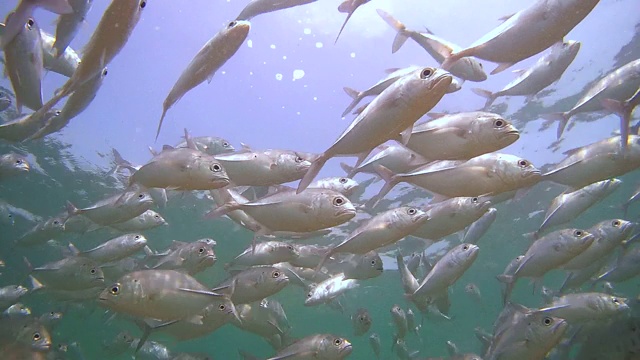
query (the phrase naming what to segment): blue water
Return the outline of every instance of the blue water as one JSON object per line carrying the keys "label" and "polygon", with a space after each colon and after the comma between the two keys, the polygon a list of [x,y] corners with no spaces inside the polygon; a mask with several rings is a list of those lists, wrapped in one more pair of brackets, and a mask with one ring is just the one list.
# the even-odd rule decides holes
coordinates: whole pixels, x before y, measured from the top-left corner
{"label": "blue water", "polygon": [[[40,140],[14,144],[0,141],[0,153],[15,151],[26,155],[32,166],[30,173],[0,183],[0,199],[45,219],[63,212],[66,200],[84,207],[123,189],[119,179],[110,175],[112,147],[134,164],[143,164],[151,158],[147,146],[159,149],[164,144],[177,144],[185,126],[193,136],[215,135],[229,140],[238,150],[243,142],[255,149],[279,148],[319,153],[327,149],[350,123],[351,118],[341,119],[340,114],[350,101],[342,89],[345,85],[361,91],[385,76],[385,69],[414,65],[438,65],[410,39],[398,53],[390,54],[395,33],[374,11],[382,8],[415,30],[427,27],[436,34],[464,47],[499,24],[499,17],[516,12],[534,1],[524,0],[451,1],[447,2],[374,0],[358,8],[335,46],[333,41],[346,15],[336,11],[339,1],[321,0],[312,4],[258,16],[252,20],[249,36],[236,54],[207,82],[190,91],[169,111],[158,141],[153,140],[165,96],[198,49],[241,11],[247,1],[150,1],[125,48],[109,65],[109,75],[91,106],[60,132]],[[604,74],[640,57],[640,14],[637,0],[603,0],[566,38],[583,42],[578,56],[561,79],[527,104],[522,97],[499,98],[491,110],[511,120],[521,133],[519,141],[500,151],[527,158],[539,168],[561,161],[564,151],[609,137],[619,126],[616,115],[580,116],[557,150],[547,148],[555,139],[555,127],[539,133],[540,114],[568,110],[586,88]],[[471,268],[450,290],[452,321],[433,323],[426,319],[418,335],[408,335],[407,348],[420,351],[420,357],[447,356],[446,341],[454,341],[462,351],[480,353],[480,345],[473,335],[475,326],[489,330],[502,307],[499,282],[495,278],[512,258],[524,252],[530,243],[521,235],[537,229],[551,200],[564,190],[560,186],[543,181],[519,200],[498,205],[498,219],[479,243],[481,253]],[[381,336],[384,360],[397,358],[390,350],[394,331],[389,310],[396,303],[419,312],[404,299],[393,251],[383,258],[386,269],[381,277],[363,281],[359,288],[340,297],[346,311],[342,313],[326,306],[304,307],[305,292],[291,285],[275,296],[287,312],[294,338],[317,333],[331,333],[348,338],[354,346],[350,359],[374,359],[367,336],[375,331]],[[203,283],[212,286],[227,277],[222,266],[250,244],[253,234],[225,218],[205,221],[202,216],[212,205],[198,193],[171,193],[167,208],[158,210],[170,225],[146,231],[151,249],[164,250],[173,240],[190,241],[206,237],[216,239],[217,264],[196,276]],[[111,316],[91,301],[78,304],[61,303],[42,293],[20,299],[36,314],[53,310],[64,311],[65,317],[53,333],[54,343],[77,343],[85,359],[110,359],[101,344],[126,328],[136,337],[141,333],[129,319]],[[18,215],[15,225],[0,224],[0,258],[7,263],[0,277],[0,286],[27,282],[26,256],[34,266],[61,258],[61,250],[69,241],[86,250],[116,235],[101,231],[84,234],[66,234],[53,244],[26,249],[13,249],[12,242],[35,223]],[[227,325],[207,337],[180,343],[159,335],[152,339],[165,342],[173,352],[204,352],[216,359],[237,359],[239,348],[264,357],[275,354],[267,342],[256,336]],[[569,225],[585,229],[604,219],[624,216],[616,208],[633,194],[640,178],[637,171],[622,176],[623,187]],[[478,84],[465,83],[461,91],[445,96],[432,111],[437,112],[473,111],[482,107],[485,100],[469,91]],[[81,52],[109,2],[95,1],[86,22],[70,46]],[[373,319],[373,327],[365,337],[354,337],[349,316],[362,306],[368,309]],[[533,295],[526,280],[520,280],[512,299],[532,308],[543,305],[539,294]],[[427,193],[404,185],[387,198],[397,197],[402,202],[420,202]],[[49,71],[42,82],[45,102],[67,79]],[[480,87],[497,91],[514,78],[509,69],[484,81]],[[39,8],[34,15],[42,29],[53,34],[55,15]],[[638,296],[638,278],[616,285],[616,292],[631,297]],[[350,159],[331,159],[317,177],[344,175],[338,163]],[[468,282],[478,285],[482,293],[482,306],[463,291]],[[565,275],[559,271],[546,275],[544,285],[558,289]],[[16,0],[0,2],[0,18],[16,6]],[[13,94],[9,79],[0,78],[1,93]],[[626,219],[637,222],[640,206],[632,205]],[[536,55],[512,67],[523,70],[538,60]],[[14,107],[0,113],[3,122],[17,116]],[[368,188],[365,199],[378,192],[381,182]],[[342,240],[338,237],[309,240],[323,244]],[[348,223],[343,226],[345,234],[356,226]],[[358,174],[355,180],[364,181],[371,175]],[[132,358],[131,350],[117,358]],[[489,71],[495,65],[481,60]],[[447,239],[457,243],[457,234]]]}

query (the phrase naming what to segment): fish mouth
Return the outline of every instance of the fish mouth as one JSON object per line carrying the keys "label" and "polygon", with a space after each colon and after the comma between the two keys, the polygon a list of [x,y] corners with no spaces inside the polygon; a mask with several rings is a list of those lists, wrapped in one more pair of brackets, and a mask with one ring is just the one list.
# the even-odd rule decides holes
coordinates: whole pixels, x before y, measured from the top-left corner
{"label": "fish mouth", "polygon": [[230,179],[227,177],[223,177],[219,178],[215,178],[211,180],[211,184],[217,188],[219,188],[224,187],[230,184]]}
{"label": "fish mouth", "polygon": [[377,267],[379,268],[375,268],[375,270],[379,271],[383,271],[385,269],[382,267]]}
{"label": "fish mouth", "polygon": [[20,170],[21,171],[28,172],[30,171],[30,167],[28,163],[25,162],[21,164],[17,166],[16,165],[16,169]]}
{"label": "fish mouth", "polygon": [[514,136],[519,138],[520,137],[520,133],[517,129],[513,129],[506,132],[504,134],[509,137]]}
{"label": "fish mouth", "polygon": [[356,209],[354,208],[345,208],[337,211],[337,216],[347,216],[347,215],[351,216],[355,216],[356,214]]}
{"label": "fish mouth", "polygon": [[43,351],[48,351],[50,350],[52,345],[51,342],[46,342],[37,346],[37,349]]}
{"label": "fish mouth", "polygon": [[431,90],[443,88],[448,89],[449,85],[453,82],[453,77],[450,73],[446,72],[432,80],[432,83],[429,89]]}

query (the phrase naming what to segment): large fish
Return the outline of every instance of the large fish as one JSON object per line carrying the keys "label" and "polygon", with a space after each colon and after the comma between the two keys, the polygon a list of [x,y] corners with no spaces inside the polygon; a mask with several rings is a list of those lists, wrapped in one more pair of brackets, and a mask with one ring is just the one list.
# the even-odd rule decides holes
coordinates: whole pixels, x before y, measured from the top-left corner
{"label": "large fish", "polygon": [[[300,339],[278,351],[274,357],[270,357],[266,360],[277,360],[281,359],[294,360],[305,360],[309,359],[328,360],[340,360],[349,356],[352,351],[352,345],[348,340],[331,334],[314,334]],[[259,359],[241,350],[240,351],[241,356],[246,360],[252,360]]]}
{"label": "large fish", "polygon": [[127,221],[140,215],[153,206],[153,201],[148,192],[142,191],[129,191],[122,194],[117,194],[102,200],[89,207],[85,208],[79,209],[69,202],[67,202],[67,210],[70,217],[80,215],[85,216],[95,223],[101,225],[105,226],[122,222]]}
{"label": "large fish", "polygon": [[598,320],[605,320],[629,309],[629,307],[626,303],[626,299],[602,293],[576,293],[565,295],[555,299],[545,307],[538,310],[539,312],[544,313],[550,316],[562,318],[571,324],[577,324],[583,322]]}
{"label": "large fish", "polygon": [[360,173],[376,174],[376,167],[381,165],[395,173],[403,173],[408,172],[429,161],[419,154],[400,144],[396,144],[388,145],[385,144],[378,146],[381,151],[361,164],[357,167],[353,168],[341,162],[341,168],[347,172],[347,177],[351,178]]}
{"label": "large fish", "polygon": [[543,179],[568,186],[575,189],[581,188],[590,184],[600,181],[623,175],[640,167],[640,136],[634,135],[630,135],[628,141],[628,149],[626,153],[622,153],[619,145],[620,137],[616,136],[609,138],[578,148],[570,150],[564,153],[568,156],[551,170],[543,175]]}
{"label": "large fish", "polygon": [[[571,110],[561,113],[554,113],[541,116],[549,122],[559,121],[557,133],[557,138],[560,139],[568,122],[575,114],[608,110],[603,105],[602,100],[609,99],[620,101],[624,101],[633,97],[640,87],[640,58],[626,64],[608,74],[592,85],[578,101]],[[620,127],[623,134],[628,134],[628,125],[621,119]]]}
{"label": "large fish", "polygon": [[4,49],[19,33],[23,24],[27,22],[28,19],[32,17],[32,14],[36,7],[40,7],[52,12],[59,14],[67,14],[73,11],[67,0],[20,0],[12,15],[6,20],[6,29],[3,37],[0,41],[0,49]]}
{"label": "large fish", "polygon": [[427,210],[428,221],[424,223],[410,234],[427,240],[436,241],[446,236],[462,230],[480,218],[489,208],[492,202],[474,197],[458,197],[449,199],[434,205]]}
{"label": "large fish", "polygon": [[[38,110],[43,106],[41,81],[43,76],[43,53],[41,36],[39,27],[33,19],[29,18],[23,24],[20,32],[18,32],[14,39],[4,47],[6,73],[9,77],[16,96],[16,108],[19,114],[21,114],[23,105],[34,110]],[[5,35],[2,39],[8,34],[5,28]]]}
{"label": "large fish", "polygon": [[[425,50],[441,65],[447,56],[454,52],[462,50],[462,48],[434,35],[430,32],[426,33],[422,33],[407,29],[405,25],[391,16],[391,15],[379,9],[376,11],[389,25],[397,31],[397,35],[393,43],[392,52],[394,53],[405,43],[408,38],[412,39]],[[465,80],[477,82],[486,81],[487,75],[484,71],[482,64],[471,57],[464,57],[453,63],[448,71],[453,75]]]}
{"label": "large fish", "polygon": [[332,146],[315,159],[307,173],[301,181],[297,191],[302,192],[312,181],[329,158],[340,156],[358,155],[359,160],[355,167],[377,146],[389,140],[398,138],[398,134],[402,134],[403,143],[407,142],[411,132],[412,125],[423,115],[436,105],[444,95],[453,78],[447,71],[427,67],[413,72],[395,82],[374,99],[370,105],[360,114],[335,142]]}
{"label": "large fish", "polygon": [[47,289],[56,290],[83,290],[92,288],[97,286],[101,286],[104,282],[104,274],[96,262],[88,258],[82,257],[69,257],[58,261],[49,263],[32,269],[32,276]]}
{"label": "large fish", "polygon": [[59,15],[56,27],[55,42],[53,45],[55,52],[54,56],[57,57],[65,53],[67,48],[76,35],[79,30],[81,25],[85,22],[85,19],[92,5],[93,0],[68,0],[73,10],[71,13]]}
{"label": "large fish", "polygon": [[372,201],[376,203],[381,199],[399,182],[407,182],[423,188],[437,195],[447,197],[464,197],[486,195],[494,195],[534,185],[541,179],[540,172],[534,165],[527,160],[510,154],[490,153],[464,161],[436,161],[420,167],[407,174],[394,174],[380,166],[377,171],[386,183],[378,194]]}
{"label": "large fish", "polygon": [[461,113],[444,115],[420,124],[414,125],[407,147],[430,160],[465,160],[488,153],[500,150],[510,145],[519,139],[520,133],[511,123],[498,114],[485,112],[465,112]]}
{"label": "large fish", "polygon": [[479,89],[471,89],[474,93],[487,99],[484,108],[488,108],[498,97],[507,96],[527,96],[527,101],[530,101],[536,94],[556,81],[560,78],[575,58],[581,46],[580,42],[570,40],[557,43],[552,46],[549,52],[543,56],[539,58],[535,64],[526,70],[518,71],[519,76],[508,84],[502,89],[493,93],[487,90]]}
{"label": "large fish", "polygon": [[249,21],[254,17],[263,14],[293,7],[308,4],[318,0],[251,0],[243,9],[236,19],[237,20],[244,20]]}
{"label": "large fish", "polygon": [[242,271],[218,285],[213,291],[219,291],[228,295],[234,304],[245,304],[261,300],[267,297],[275,294],[282,290],[289,282],[289,278],[284,272],[277,268],[270,266],[256,266]]}
{"label": "large fish", "polygon": [[228,60],[235,54],[248,35],[250,28],[250,23],[247,21],[237,20],[229,23],[222,29],[202,47],[182,73],[167,96],[163,103],[163,109],[156,135],[156,140],[159,135],[164,118],[168,110],[183,96],[189,91],[206,80],[210,83],[216,71]]}
{"label": "large fish", "polygon": [[614,251],[617,246],[622,244],[630,235],[634,228],[635,223],[620,219],[613,219],[609,220],[604,220],[587,229],[588,232],[594,235],[594,239],[590,246],[578,255],[562,266],[566,270],[578,270],[586,268],[597,262],[601,259],[606,259],[609,254]]}
{"label": "large fish", "polygon": [[464,57],[472,56],[500,64],[491,73],[492,75],[501,72],[516,63],[539,53],[560,41],[580,22],[588,15],[600,0],[539,0],[515,14],[464,50],[457,51],[446,57],[442,67],[447,70],[458,60]]}
{"label": "large fish", "polygon": [[82,256],[93,260],[100,264],[121,260],[129,256],[134,254],[146,246],[147,240],[142,234],[128,234],[111,239],[92,249],[84,251],[80,251],[70,242],[69,247],[75,256]]}

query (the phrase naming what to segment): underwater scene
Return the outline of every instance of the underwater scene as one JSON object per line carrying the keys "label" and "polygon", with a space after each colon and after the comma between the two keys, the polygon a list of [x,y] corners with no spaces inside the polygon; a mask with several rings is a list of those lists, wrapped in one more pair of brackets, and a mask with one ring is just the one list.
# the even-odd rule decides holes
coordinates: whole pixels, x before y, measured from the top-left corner
{"label": "underwater scene", "polygon": [[0,43],[3,74],[0,83],[0,359],[384,359],[532,360],[537,359],[640,360],[640,124],[636,108],[640,103],[640,2],[636,0],[343,0],[5,0],[0,2]]}

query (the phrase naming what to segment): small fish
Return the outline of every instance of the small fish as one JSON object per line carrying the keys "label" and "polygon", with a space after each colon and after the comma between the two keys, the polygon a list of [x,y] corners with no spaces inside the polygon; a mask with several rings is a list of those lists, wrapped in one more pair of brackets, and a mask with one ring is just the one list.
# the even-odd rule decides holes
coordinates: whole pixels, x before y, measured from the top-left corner
{"label": "small fish", "polygon": [[56,238],[64,234],[65,225],[65,218],[59,217],[54,217],[44,221],[40,222],[16,240],[16,245],[26,247],[40,245],[45,243],[49,240]]}
{"label": "small fish", "polygon": [[630,309],[626,302],[627,299],[601,293],[575,293],[573,294],[567,294],[555,299],[545,307],[538,310],[538,312],[544,313],[550,316],[562,318],[566,320],[569,324],[577,324],[589,321],[605,320]]}
{"label": "small fish", "polygon": [[[352,345],[348,340],[331,334],[314,334],[301,339],[289,345],[278,351],[274,357],[270,357],[269,360],[286,359],[302,359],[306,358],[317,359],[325,359],[340,360],[349,356],[352,351]],[[241,356],[245,359],[258,359],[241,350],[240,351]]]}
{"label": "small fish", "polygon": [[46,289],[55,290],[83,290],[93,288],[97,286],[102,286],[104,282],[104,274],[96,262],[90,259],[82,257],[68,257],[61,260],[45,264],[39,267],[33,268],[31,273],[34,279],[32,280],[34,283],[41,283]]}
{"label": "small fish", "polygon": [[334,44],[336,44],[339,38],[347,23],[351,17],[355,12],[357,8],[369,2],[371,0],[345,0],[338,6],[338,11],[342,13],[347,13],[347,16],[343,24],[340,29],[335,41],[334,40]]}
{"label": "small fish", "polygon": [[[203,152],[213,156],[227,153],[231,153],[235,151],[235,148],[231,145],[229,141],[221,137],[205,136],[200,137],[195,137],[191,138],[197,149]],[[186,140],[176,145],[176,148],[183,147],[189,147]]]}
{"label": "small fish", "polygon": [[465,285],[464,289],[465,291],[476,304],[481,305],[483,304],[482,297],[479,287],[473,283],[469,283]]}
{"label": "small fish", "polygon": [[69,243],[69,248],[75,256],[79,256],[86,257],[95,261],[100,264],[121,260],[129,256],[134,254],[146,246],[147,240],[142,234],[127,234],[108,240],[97,247],[86,251],[79,251],[73,244]]}
{"label": "small fish", "polygon": [[2,316],[7,318],[18,317],[28,316],[31,315],[31,309],[25,306],[24,304],[20,303],[15,303],[7,308],[7,309],[3,311]]}
{"label": "small fish", "polygon": [[[51,346],[51,336],[48,330],[33,316],[21,316],[17,317],[0,318],[0,338],[4,346],[3,352],[10,348],[5,345],[12,345],[21,346],[36,352],[46,352],[50,350]],[[16,358],[24,359],[28,357],[18,357]]]}
{"label": "small fish", "polygon": [[581,43],[573,40],[559,42],[553,45],[548,53],[538,59],[536,63],[527,70],[515,71],[519,76],[500,90],[493,93],[487,90],[479,89],[476,88],[472,89],[474,93],[487,99],[484,108],[487,109],[498,97],[507,96],[527,96],[527,103],[539,92],[561,78],[563,74],[576,57],[581,47]]}
{"label": "small fish", "polygon": [[282,262],[287,262],[299,256],[297,249],[292,245],[284,242],[274,241],[268,241],[270,242],[259,243],[254,247],[250,247],[234,258],[229,264],[225,265],[225,268],[231,268],[239,266],[244,267],[249,267],[259,265],[271,265]]}
{"label": "small fish", "polygon": [[489,208],[482,216],[471,224],[466,230],[462,239],[463,243],[477,244],[478,242],[484,235],[495,221],[497,216],[497,208]]}
{"label": "small fish", "polygon": [[[302,192],[312,181],[326,162],[331,158],[338,156],[358,155],[359,161],[355,164],[356,168],[374,148],[389,140],[402,137],[404,145],[408,141],[412,125],[423,115],[436,105],[445,94],[453,78],[448,72],[428,67],[413,72],[404,76],[380,93],[365,110],[356,117],[352,123],[331,147],[316,158],[299,184],[297,192]],[[398,103],[396,100],[401,93],[403,101]],[[389,122],[390,117],[395,121]]]}
{"label": "small fish", "polygon": [[304,304],[306,306],[315,306],[323,303],[327,303],[349,290],[359,287],[359,281],[355,279],[346,279],[343,274],[337,274],[319,283],[308,292]]}
{"label": "small fish", "polygon": [[251,0],[245,7],[237,17],[236,20],[244,20],[248,21],[257,16],[263,14],[311,3],[317,0]]}
{"label": "small fish", "polygon": [[326,266],[332,274],[340,273],[340,272],[344,274],[345,278],[363,280],[380,276],[383,271],[383,263],[378,253],[374,251],[371,251],[364,254],[351,254],[346,256],[346,258],[339,262],[329,262]]}
{"label": "small fish", "polygon": [[136,217],[126,221],[115,224],[111,224],[110,227],[125,232],[138,232],[154,228],[159,226],[168,225],[166,221],[161,215],[156,212],[152,210],[148,210]]}
{"label": "small fish", "polygon": [[92,5],[93,0],[69,0],[69,4],[73,10],[71,13],[59,15],[56,27],[55,40],[53,47],[55,50],[55,57],[58,57],[64,53],[71,42],[75,37],[84,21]]}
{"label": "small fish", "polygon": [[81,215],[86,217],[97,224],[105,226],[120,223],[131,219],[142,214],[153,205],[153,201],[148,192],[142,191],[129,191],[122,194],[117,194],[96,203],[90,207],[79,209],[68,201],[67,204],[67,209],[69,217]]}
{"label": "small fish", "polygon": [[23,174],[30,171],[30,165],[25,157],[16,153],[10,152],[12,153],[8,153],[0,155],[0,180],[4,180],[11,177]]}
{"label": "small fish", "polygon": [[393,342],[395,345],[399,339],[403,340],[408,332],[408,327],[407,320],[405,311],[396,304],[391,307],[390,311],[395,328],[395,332]]}
{"label": "small fish", "polygon": [[27,294],[30,290],[25,287],[20,285],[9,285],[0,288],[0,309],[4,309],[16,302],[23,296]]}
{"label": "small fish", "polygon": [[340,167],[347,172],[347,177],[351,178],[360,173],[365,173],[377,175],[376,170],[376,166],[382,166],[396,173],[401,173],[408,172],[423,164],[429,162],[427,159],[404,146],[399,144],[391,145],[384,145],[377,146],[381,151],[355,168],[349,166],[342,162]]}
{"label": "small fish", "polygon": [[67,14],[72,12],[73,10],[67,0],[21,0],[13,12],[13,15],[7,19],[6,29],[3,36],[0,40],[0,49],[4,49],[19,33],[23,24],[31,17],[35,8],[40,7],[52,12],[59,14]]}
{"label": "small fish", "polygon": [[369,336],[369,342],[372,349],[376,357],[376,359],[380,359],[381,345],[380,336],[376,333],[374,333]]}
{"label": "small fish", "polygon": [[577,270],[586,268],[597,262],[601,259],[607,257],[619,245],[623,244],[626,239],[630,236],[636,224],[620,219],[608,219],[599,222],[586,231],[594,235],[594,239],[591,245],[578,255],[562,266],[566,270]]}
{"label": "small fish", "polygon": [[407,323],[408,331],[415,333],[417,335],[420,328],[420,324],[419,326],[416,321],[415,315],[412,309],[408,309],[406,312]]}
{"label": "small fish", "polygon": [[625,250],[620,256],[613,266],[597,277],[597,281],[607,281],[613,283],[619,283],[630,279],[640,274],[640,247],[633,247]]}
{"label": "small fish", "polygon": [[355,336],[361,336],[367,333],[370,328],[372,323],[372,319],[367,309],[363,308],[359,308],[351,317],[353,327]]}
{"label": "small fish", "polygon": [[270,266],[257,266],[241,271],[220,284],[212,291],[219,291],[228,295],[234,304],[245,304],[261,300],[267,297],[275,294],[282,290],[289,282],[289,278],[284,272],[277,268]]}
{"label": "small fish", "polygon": [[55,326],[57,326],[64,316],[63,313],[55,311],[50,311],[42,314],[38,319],[38,321],[48,329],[52,330]]}
{"label": "small fish", "polygon": [[516,63],[539,53],[560,41],[593,10],[600,0],[571,0],[548,3],[548,1],[537,1],[511,16],[500,25],[475,42],[467,48],[454,52],[447,56],[442,64],[443,69],[448,69],[458,60],[464,57],[472,56],[500,64],[491,73],[492,75],[501,72]]}
{"label": "small fish", "polygon": [[216,71],[230,59],[237,51],[248,35],[251,26],[248,21],[236,20],[229,23],[204,45],[194,57],[189,64],[183,71],[164,101],[162,114],[158,126],[156,137],[157,141],[161,128],[162,124],[168,110],[181,98],[189,91],[197,86],[206,80],[210,83]]}
{"label": "small fish", "polygon": [[168,253],[152,256],[152,258],[159,258],[157,262],[151,267],[154,269],[160,269],[184,271],[191,275],[201,272],[210,267],[216,262],[217,258],[213,249],[216,242],[209,239],[200,239],[193,242],[184,242],[174,241]]}
{"label": "small fish", "polygon": [[419,227],[410,234],[426,240],[436,241],[444,237],[464,229],[485,214],[491,205],[491,202],[483,198],[473,197],[458,197],[445,200],[430,207],[427,211],[430,220]]}

